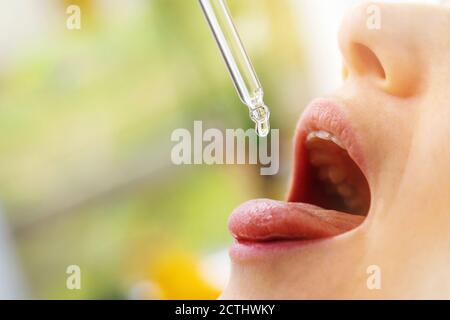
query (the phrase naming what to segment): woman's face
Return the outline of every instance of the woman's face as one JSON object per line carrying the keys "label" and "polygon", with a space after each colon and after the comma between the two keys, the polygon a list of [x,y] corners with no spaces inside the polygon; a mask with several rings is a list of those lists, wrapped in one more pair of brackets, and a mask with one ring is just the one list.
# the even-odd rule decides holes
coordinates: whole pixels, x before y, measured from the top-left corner
{"label": "woman's face", "polygon": [[[236,241],[231,249],[232,273],[230,282],[222,297],[247,299],[260,298],[302,299],[307,298],[450,298],[450,8],[442,6],[408,5],[365,4],[353,8],[345,17],[339,35],[339,43],[344,59],[344,83],[334,94],[313,102],[301,116],[295,136],[294,167],[288,202],[265,200],[251,201],[236,209],[231,216],[229,226]],[[370,21],[378,9],[380,21]]]}

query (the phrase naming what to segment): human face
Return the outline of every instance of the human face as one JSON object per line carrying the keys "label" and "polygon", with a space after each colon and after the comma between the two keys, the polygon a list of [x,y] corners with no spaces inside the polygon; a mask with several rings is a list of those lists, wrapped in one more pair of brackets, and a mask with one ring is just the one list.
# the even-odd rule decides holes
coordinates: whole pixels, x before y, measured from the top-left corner
{"label": "human face", "polygon": [[[294,140],[294,167],[288,201],[256,200],[244,204],[233,212],[228,225],[236,240],[230,251],[232,262],[231,280],[222,297],[239,299],[372,298],[450,298],[450,65],[450,8],[444,6],[401,4],[376,4],[380,11],[380,30],[367,28],[368,4],[362,4],[351,9],[344,18],[339,35],[339,43],[344,59],[344,83],[333,95],[313,101],[300,118]],[[378,277],[378,285],[372,288],[368,283],[373,275]]]}

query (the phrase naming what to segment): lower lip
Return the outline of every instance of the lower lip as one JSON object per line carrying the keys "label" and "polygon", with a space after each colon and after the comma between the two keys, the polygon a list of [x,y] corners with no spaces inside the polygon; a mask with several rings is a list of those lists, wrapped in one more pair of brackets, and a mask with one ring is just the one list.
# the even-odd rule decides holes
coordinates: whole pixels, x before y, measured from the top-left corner
{"label": "lower lip", "polygon": [[279,241],[257,242],[235,240],[229,250],[230,257],[234,260],[244,260],[246,261],[254,259],[269,258],[279,255],[289,253],[293,250],[306,250],[313,245],[324,244],[333,238],[320,238],[322,239],[304,240],[287,240]]}

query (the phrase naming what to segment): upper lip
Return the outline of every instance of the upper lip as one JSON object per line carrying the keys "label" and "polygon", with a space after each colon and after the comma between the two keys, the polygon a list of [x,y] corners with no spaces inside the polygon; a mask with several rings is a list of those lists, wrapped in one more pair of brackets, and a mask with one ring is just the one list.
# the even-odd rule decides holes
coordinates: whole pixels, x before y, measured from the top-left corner
{"label": "upper lip", "polygon": [[290,189],[288,193],[287,202],[283,202],[264,199],[248,202],[235,209],[229,220],[229,229],[233,236],[240,242],[257,242],[279,240],[313,240],[331,237],[345,232],[355,228],[363,221],[364,217],[333,210],[329,210],[307,203],[311,187],[308,183],[307,157],[305,155],[305,140],[309,132],[322,130],[330,133],[337,137],[352,159],[360,169],[365,177],[367,177],[366,161],[362,150],[361,137],[357,135],[349,120],[348,115],[341,104],[331,99],[317,99],[310,104],[301,117],[294,137],[294,165]]}
{"label": "upper lip", "polygon": [[304,181],[304,165],[307,160],[304,156],[305,152],[305,139],[309,132],[317,130],[324,130],[334,135],[339,139],[351,158],[358,166],[366,178],[367,176],[367,163],[365,159],[361,144],[361,138],[356,132],[351,124],[347,114],[341,104],[334,100],[330,99],[317,99],[310,103],[304,112],[297,127],[294,140],[294,165],[290,189],[288,193],[288,201],[304,201],[306,188],[303,190],[300,181]]}

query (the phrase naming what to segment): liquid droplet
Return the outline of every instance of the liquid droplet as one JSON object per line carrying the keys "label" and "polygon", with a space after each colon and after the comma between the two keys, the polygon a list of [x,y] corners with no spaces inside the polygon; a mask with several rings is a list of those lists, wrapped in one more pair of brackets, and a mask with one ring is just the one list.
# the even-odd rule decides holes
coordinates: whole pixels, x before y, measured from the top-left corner
{"label": "liquid droplet", "polygon": [[258,122],[256,123],[256,127],[255,129],[258,136],[262,137],[266,137],[268,134],[270,130],[270,125],[268,120],[266,121]]}
{"label": "liquid droplet", "polygon": [[255,125],[255,130],[258,136],[262,137],[266,137],[269,134],[270,130],[270,124],[269,122],[270,112],[267,106],[263,103],[253,108],[249,107],[250,111],[250,115],[251,119],[255,122],[256,126]]}

